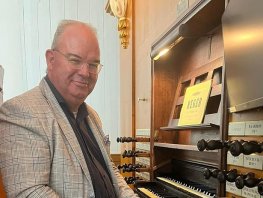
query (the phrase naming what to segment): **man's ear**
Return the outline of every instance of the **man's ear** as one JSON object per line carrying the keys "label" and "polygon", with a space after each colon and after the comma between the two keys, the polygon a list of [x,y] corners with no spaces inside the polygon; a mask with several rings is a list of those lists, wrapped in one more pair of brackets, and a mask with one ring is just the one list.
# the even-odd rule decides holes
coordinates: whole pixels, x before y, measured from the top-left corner
{"label": "man's ear", "polygon": [[54,51],[50,49],[49,49],[45,51],[47,52],[45,54],[46,58],[46,62],[48,69],[52,69],[52,68],[54,64],[55,57],[54,56]]}

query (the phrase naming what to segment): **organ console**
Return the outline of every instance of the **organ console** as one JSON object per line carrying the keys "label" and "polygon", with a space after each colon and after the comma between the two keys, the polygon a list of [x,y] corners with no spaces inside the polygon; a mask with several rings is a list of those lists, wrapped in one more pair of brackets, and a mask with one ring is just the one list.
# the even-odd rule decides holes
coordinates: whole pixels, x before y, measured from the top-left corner
{"label": "organ console", "polygon": [[229,145],[229,149],[230,153],[234,156],[238,156],[242,153],[246,155],[249,155],[253,153],[261,153],[263,150],[263,143],[258,143],[255,141],[245,141],[243,140],[239,141],[235,140]]}
{"label": "organ console", "polygon": [[[171,52],[173,55],[168,58],[152,60],[152,74],[151,123],[150,127],[151,133],[150,146],[151,158],[150,165],[151,182],[135,182],[135,189],[141,197],[207,197],[224,196],[224,184],[221,184],[216,178],[212,177],[208,180],[204,178],[203,171],[205,168],[210,169],[218,169],[225,168],[223,151],[213,152],[199,152],[196,148],[196,142],[204,137],[212,139],[223,139],[222,131],[224,127],[219,124],[223,119],[223,104],[225,104],[224,87],[224,67],[221,46],[222,42],[220,19],[225,8],[224,1],[208,0],[197,1],[189,8],[189,12],[177,21],[168,31],[163,34],[164,36],[152,46],[152,53],[157,55],[165,47],[172,46]],[[201,93],[194,92],[190,102],[191,109],[197,107],[201,101],[207,101],[200,123],[182,124],[180,118],[182,111],[184,105],[188,106],[184,100],[188,98],[187,89],[206,81],[212,82],[211,88],[206,99],[199,94]],[[209,150],[221,147],[219,142],[211,142],[207,145],[201,145],[204,141],[200,143],[200,148]],[[198,57],[200,54],[203,58],[211,46],[219,46],[212,54],[214,55],[209,60]],[[194,117],[201,117],[198,110],[193,109],[194,114],[189,114],[189,120],[200,120]],[[206,40],[202,37],[207,34],[212,35],[213,39]],[[158,130],[158,143],[154,138],[154,131]],[[213,18],[209,17],[212,13],[216,13],[216,17]],[[196,28],[194,24],[199,24],[201,28]],[[178,38],[183,40],[177,45]]]}
{"label": "organ console", "polygon": [[200,185],[193,183],[189,184],[172,178],[166,177],[157,177],[157,182],[155,183],[139,183],[135,184],[136,187],[138,191],[138,194],[142,197],[153,197],[160,198],[165,197],[194,198],[211,198],[215,197],[214,191],[210,193],[211,189],[204,189],[200,188]]}
{"label": "organ console", "polygon": [[[257,1],[249,11],[248,5],[246,0],[231,0],[228,5],[222,18],[225,56],[226,85],[228,97],[228,122],[227,133],[228,139],[232,141],[228,148],[227,165],[228,169],[236,168],[238,171],[238,175],[233,184],[227,182],[227,197],[261,197],[262,193],[260,189],[263,176],[263,171],[262,153],[263,131],[263,112],[262,71],[261,62],[262,64],[262,56],[258,53],[262,47],[262,41],[261,36],[255,37],[245,48],[240,45],[232,46],[233,33],[239,32],[240,35],[246,35],[247,32],[254,29],[262,20],[263,16],[259,10],[263,5],[263,1]],[[252,56],[254,57],[253,61],[246,61]],[[250,85],[240,83],[242,82],[250,82]],[[253,69],[249,64],[253,62]],[[255,51],[250,51],[252,46]],[[256,43],[256,47],[253,43]]]}
{"label": "organ console", "polygon": [[[128,164],[120,165],[119,164],[118,169],[122,169],[122,171],[123,173],[128,172],[148,172],[149,174],[150,168],[145,165],[141,164],[140,163],[145,161],[143,158],[140,162],[136,164]],[[150,157],[150,153],[145,151],[137,150],[126,150],[122,153],[122,157],[125,158],[140,157],[142,158],[146,157]],[[138,136],[134,138],[132,137],[118,137],[117,140],[118,143],[133,142],[150,142],[150,138],[148,137],[142,137]],[[154,139],[157,140],[157,138]],[[136,178],[138,178],[137,176]],[[133,175],[134,177],[134,174]]]}
{"label": "organ console", "polygon": [[228,149],[233,156],[238,156],[242,153],[245,155],[249,155],[253,153],[261,153],[263,150],[263,142],[259,143],[255,141],[246,141],[242,140],[238,141],[238,140],[231,141],[211,140],[206,141],[203,139],[202,139],[198,141],[197,146],[198,150],[200,151],[209,150],[213,150],[225,148]]}
{"label": "organ console", "polygon": [[139,164],[123,164],[125,165],[120,165],[119,164],[118,169],[122,169],[123,173],[128,172],[135,172],[133,171],[140,172],[145,172],[149,171],[149,167],[148,169],[145,165]]}
{"label": "organ console", "polygon": [[[177,160],[172,160],[173,167],[171,168],[173,169],[172,173],[167,174],[159,174],[155,179],[155,181],[149,182],[140,182],[142,181],[135,182],[135,187],[136,191],[140,196],[144,198],[153,197],[161,198],[162,197],[177,197],[182,198],[180,197],[190,198],[194,197],[203,198],[208,198],[215,197],[216,193],[216,180],[214,179],[210,182],[204,179],[202,170],[204,170],[205,166],[196,164],[194,163]],[[217,175],[216,171],[211,171],[216,175]]]}
{"label": "organ console", "polygon": [[138,177],[124,177],[124,181],[125,180],[127,184],[133,184],[138,181],[140,181],[142,180]]}
{"label": "organ console", "polygon": [[131,137],[117,137],[117,141],[118,143],[131,142],[135,142],[135,139]]}
{"label": "organ console", "polygon": [[150,157],[150,153],[142,151],[138,151],[128,150],[129,151],[125,150],[122,155],[123,158],[128,157],[128,158],[131,157]]}
{"label": "organ console", "polygon": [[263,179],[261,178],[256,178],[254,173],[252,172],[250,172],[246,174],[239,174],[237,173],[237,169],[232,169],[228,171],[224,170],[212,169],[205,168],[203,174],[205,179],[209,179],[210,177],[217,178],[219,182],[223,183],[224,182],[228,181],[229,182],[234,182],[236,187],[239,189],[243,189],[245,186],[249,188],[253,188],[257,186],[258,188],[258,193],[261,195],[263,195]]}
{"label": "organ console", "polygon": [[228,181],[229,182],[234,182],[239,175],[238,176],[237,171],[236,169],[232,169],[228,171],[224,170],[214,169],[211,170],[207,168],[204,171],[203,176],[204,174],[205,179],[209,179],[210,177],[217,178],[219,182],[223,183],[224,182]]}
{"label": "organ console", "polygon": [[203,139],[202,139],[198,141],[197,146],[197,147],[199,151],[210,150],[221,149],[225,147],[228,148],[229,143],[227,140],[226,142],[219,140],[212,140],[206,141]]}
{"label": "organ console", "polygon": [[209,168],[205,168],[204,171],[203,176],[204,174],[205,179],[209,179],[211,176],[215,178],[217,178],[217,176],[220,170],[218,169],[214,169],[210,170]]}
{"label": "organ console", "polygon": [[226,176],[226,180],[230,182],[234,182],[237,177],[238,177],[237,170],[238,169],[232,169],[228,171],[227,170]]}
{"label": "organ console", "polygon": [[134,138],[130,137],[117,137],[117,141],[118,143],[133,142],[150,142],[150,138],[144,137],[138,137]]}
{"label": "organ console", "polygon": [[[231,154],[232,155],[236,157],[240,155],[242,153],[245,155],[249,155],[255,153],[261,153],[263,150],[263,143],[261,142],[253,141],[235,140],[231,141],[211,140],[206,141],[202,139],[197,142],[197,147],[199,151],[210,150],[221,149],[225,148],[229,150]],[[205,169],[204,172],[204,177],[207,179],[211,178],[209,177],[217,178],[219,182],[223,183],[227,181],[230,182],[234,182],[237,189],[242,189],[246,186],[248,188],[252,188],[257,187],[259,195],[263,195],[263,182],[262,184],[263,179],[261,178],[256,178],[254,173],[250,172],[246,174],[239,174],[237,173],[237,169],[232,169],[228,171],[224,170],[212,169]]]}
{"label": "organ console", "polygon": [[251,188],[255,187],[262,181],[263,181],[261,178],[256,178],[254,173],[250,172],[249,173],[245,175],[241,175],[236,178],[235,183],[235,184],[238,189],[242,189],[245,186],[249,188]]}
{"label": "organ console", "polygon": [[[200,1],[188,10],[187,16],[182,16],[168,31],[164,32],[159,40],[153,44],[151,53],[152,59],[151,127],[150,152],[153,157],[151,161],[151,182],[135,182],[135,189],[141,197],[233,197],[258,197],[258,194],[251,196],[245,193],[256,188],[261,196],[263,190],[262,173],[262,163],[254,163],[257,159],[261,159],[262,155],[250,155],[262,153],[262,131],[263,127],[262,94],[240,104],[240,99],[250,97],[251,90],[257,93],[262,90],[262,82],[257,79],[257,89],[235,81],[245,82],[236,73],[237,71],[241,75],[248,74],[250,64],[241,56],[229,64],[229,59],[236,57],[231,41],[237,30],[232,32],[228,42],[223,43],[227,37],[227,32],[222,38],[222,25],[228,33],[230,27],[225,24],[221,25],[221,18],[225,8],[230,9],[223,3],[230,2],[236,2],[236,8],[241,4],[234,0],[228,1]],[[185,94],[190,87],[207,80],[212,80],[211,90],[201,122],[182,125],[181,115],[184,111],[185,100],[189,95]],[[155,59],[164,46],[169,47],[173,55],[168,58]],[[158,144],[153,139],[153,134],[154,130],[160,130]],[[244,13],[252,13],[244,10],[238,14],[229,14],[229,20]],[[213,50],[207,61],[202,58],[207,54],[207,49]],[[234,56],[228,55],[223,46],[228,46]],[[189,120],[198,117],[195,111],[189,115]],[[213,35],[209,41],[199,35],[208,35]],[[193,24],[198,24],[202,32],[198,32]],[[234,189],[225,188],[225,183],[232,185]],[[210,17],[212,13],[217,18],[214,22]],[[190,102],[196,100],[196,95],[190,97]],[[259,71],[261,60],[254,71]],[[177,46],[177,38],[183,38]],[[231,102],[227,99],[229,89]],[[241,61],[246,64],[239,68]],[[242,91],[242,95],[234,95],[240,91]],[[242,24],[247,17],[241,18]],[[251,53],[247,60],[254,57]],[[225,76],[225,70],[231,71]],[[224,82],[228,78],[228,87]],[[232,129],[229,125],[234,122]],[[254,101],[258,105],[253,107]],[[222,58],[221,54],[227,54]],[[119,138],[119,142],[125,141]],[[192,37],[190,41],[186,38]],[[235,12],[240,9],[233,9]],[[244,86],[247,92],[243,91]],[[233,23],[238,22],[233,19]],[[230,70],[231,67],[237,68]],[[246,109],[250,105],[250,109]]]}

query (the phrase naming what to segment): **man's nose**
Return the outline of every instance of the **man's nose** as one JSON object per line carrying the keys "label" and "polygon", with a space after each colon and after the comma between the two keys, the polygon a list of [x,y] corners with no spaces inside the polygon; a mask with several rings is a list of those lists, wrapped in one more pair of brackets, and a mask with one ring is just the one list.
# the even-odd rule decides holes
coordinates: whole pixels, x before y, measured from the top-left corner
{"label": "man's nose", "polygon": [[80,70],[80,73],[86,76],[89,76],[90,75],[89,68],[89,64],[85,63],[86,64],[83,64]]}

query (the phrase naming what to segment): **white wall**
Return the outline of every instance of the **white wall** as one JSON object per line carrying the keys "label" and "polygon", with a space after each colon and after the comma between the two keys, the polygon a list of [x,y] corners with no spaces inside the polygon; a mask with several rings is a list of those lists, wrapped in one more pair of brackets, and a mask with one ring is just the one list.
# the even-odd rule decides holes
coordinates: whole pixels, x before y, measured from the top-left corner
{"label": "white wall", "polygon": [[104,66],[101,72],[95,89],[92,94],[88,97],[87,102],[97,110],[103,122],[105,134],[109,132],[112,143],[111,149],[112,153],[119,153],[119,146],[116,142],[116,137],[119,136],[120,126],[120,109],[119,105],[120,101],[120,88],[119,81],[120,77],[119,68],[119,45],[116,18],[106,14],[104,10],[107,0],[7,0],[0,0],[0,63],[4,68],[5,72],[4,79],[4,101],[13,97],[37,85],[42,77],[45,75],[46,66],[45,61],[45,53],[46,49],[50,48],[54,32],[58,23],[62,19],[75,19],[92,24],[97,29],[99,41],[101,49],[101,61]]}

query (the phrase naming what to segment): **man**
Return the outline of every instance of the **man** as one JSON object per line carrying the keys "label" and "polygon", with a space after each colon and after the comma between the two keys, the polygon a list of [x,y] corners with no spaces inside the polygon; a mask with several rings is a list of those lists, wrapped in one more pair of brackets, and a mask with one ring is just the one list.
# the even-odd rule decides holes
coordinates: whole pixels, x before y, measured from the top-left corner
{"label": "man", "polygon": [[4,185],[8,197],[41,197],[45,198],[52,197],[82,198],[91,197],[101,198],[114,197],[137,197],[127,185],[109,158],[106,147],[108,142],[103,133],[98,115],[90,106],[86,105],[84,101],[94,88],[101,68],[100,59],[100,50],[94,29],[88,25],[77,21],[65,20],[60,23],[55,34],[51,49],[46,51],[47,73],[38,86],[31,90],[4,103],[0,109],[0,168]]}

